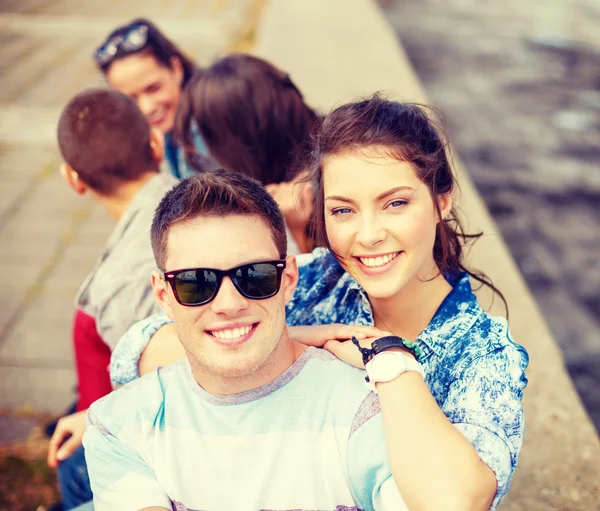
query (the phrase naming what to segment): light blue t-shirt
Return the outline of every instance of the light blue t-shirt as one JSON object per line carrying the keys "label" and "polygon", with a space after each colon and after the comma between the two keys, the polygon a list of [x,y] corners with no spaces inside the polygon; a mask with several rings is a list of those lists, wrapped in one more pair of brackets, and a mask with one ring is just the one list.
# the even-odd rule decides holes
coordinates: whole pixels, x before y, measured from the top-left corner
{"label": "light blue t-shirt", "polygon": [[130,510],[162,505],[168,509],[217,511],[296,510],[356,511],[361,510],[407,510],[391,477],[378,398],[363,385],[363,372],[341,362],[326,351],[310,347],[279,377],[264,386],[237,395],[217,396],[207,393],[195,381],[187,359],[153,372],[94,403],[88,413],[88,429],[83,439],[96,510]]}

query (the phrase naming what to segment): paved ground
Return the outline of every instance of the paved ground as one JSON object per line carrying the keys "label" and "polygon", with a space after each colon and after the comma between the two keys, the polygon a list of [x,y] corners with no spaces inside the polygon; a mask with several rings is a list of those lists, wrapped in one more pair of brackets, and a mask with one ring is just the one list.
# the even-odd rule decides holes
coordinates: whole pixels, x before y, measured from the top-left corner
{"label": "paved ground", "polygon": [[600,3],[594,0],[550,0],[543,2],[452,0],[392,0],[385,3],[388,18],[398,32],[431,101],[446,113],[453,138],[463,161],[493,216],[559,344],[574,382],[596,425],[600,429],[600,219],[600,41],[597,33],[600,22]]}
{"label": "paved ground", "polygon": [[[0,5],[0,282],[0,409],[32,409],[36,411],[61,412],[73,398],[74,377],[70,332],[74,296],[80,284],[93,264],[112,225],[111,218],[87,198],[78,197],[70,191],[57,172],[59,158],[55,141],[55,126],[61,108],[73,94],[85,87],[103,83],[90,58],[92,51],[111,28],[140,15],[150,17],[202,65],[226,49],[242,47],[253,26],[260,0],[159,0],[124,2],[80,2],[73,0],[4,0]],[[0,441],[8,429],[0,426]]]}

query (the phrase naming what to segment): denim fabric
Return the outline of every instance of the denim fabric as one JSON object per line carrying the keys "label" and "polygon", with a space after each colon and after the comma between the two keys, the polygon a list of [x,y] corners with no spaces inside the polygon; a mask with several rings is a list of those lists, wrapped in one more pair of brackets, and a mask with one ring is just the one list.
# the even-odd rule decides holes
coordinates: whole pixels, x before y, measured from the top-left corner
{"label": "denim fabric", "polygon": [[[463,273],[447,277],[453,288],[436,312],[430,323],[415,341],[421,350],[421,361],[429,389],[444,413],[457,429],[472,443],[481,459],[494,471],[499,486],[491,509],[495,509],[508,490],[517,462],[523,439],[524,421],[522,406],[522,394],[527,382],[525,371],[530,357],[523,347],[512,341],[506,319],[488,315],[481,309],[472,291],[468,274]],[[286,309],[288,326],[338,323],[362,325],[374,325],[372,309],[364,291],[327,250],[317,249],[311,253],[297,256],[300,276],[297,288]],[[138,377],[137,366],[141,353],[156,330],[171,320],[161,312],[133,325],[119,343],[111,358],[111,377],[113,384],[122,385]]]}
{"label": "denim fabric", "polygon": [[80,446],[73,454],[73,455],[60,463],[58,469],[58,478],[61,490],[63,507],[65,511],[73,509],[92,500],[93,496],[85,458],[83,446]]}
{"label": "denim fabric", "polygon": [[[480,457],[495,473],[498,486],[492,509],[496,507],[506,494],[516,466],[523,439],[524,421],[522,406],[522,393],[527,383],[525,372],[529,358],[526,349],[512,341],[506,319],[490,316],[481,309],[471,288],[468,273],[446,276],[453,288],[440,306],[429,324],[415,341],[421,350],[421,360],[429,389],[446,416],[474,446]],[[374,325],[372,309],[365,293],[360,286],[341,266],[331,253],[323,249],[317,249],[312,253],[298,256],[300,282],[287,308],[287,321],[289,325],[312,325],[336,323],[367,325]]]}

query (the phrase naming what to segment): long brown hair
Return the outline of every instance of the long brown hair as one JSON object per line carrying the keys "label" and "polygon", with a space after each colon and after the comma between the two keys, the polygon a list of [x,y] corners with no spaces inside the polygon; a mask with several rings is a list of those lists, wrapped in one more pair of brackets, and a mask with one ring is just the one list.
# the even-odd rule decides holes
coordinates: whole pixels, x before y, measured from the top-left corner
{"label": "long brown hair", "polygon": [[481,237],[483,233],[470,234],[465,233],[454,206],[445,218],[441,218],[439,196],[450,193],[456,188],[456,180],[448,158],[446,137],[441,127],[427,113],[425,107],[414,104],[393,102],[376,93],[370,98],[340,106],[324,118],[315,141],[309,176],[314,188],[314,206],[311,230],[316,245],[325,246],[331,250],[325,227],[323,179],[323,162],[327,157],[372,147],[381,147],[397,160],[411,163],[419,179],[428,187],[440,220],[437,225],[433,253],[438,270],[447,278],[455,277],[461,272],[465,272],[478,282],[489,287],[501,297],[508,312],[505,298],[484,273],[467,269],[463,261],[463,246]]}
{"label": "long brown hair", "polygon": [[195,129],[199,131],[207,145],[211,155],[227,170],[240,172],[259,180],[265,185],[290,180],[303,166],[303,155],[310,147],[311,135],[317,116],[313,110],[305,104],[302,95],[287,74],[264,60],[246,54],[231,54],[217,61],[209,68],[193,78],[183,91],[175,122],[175,136],[185,150],[188,161],[199,170],[203,170],[203,159],[196,151],[194,141]]}

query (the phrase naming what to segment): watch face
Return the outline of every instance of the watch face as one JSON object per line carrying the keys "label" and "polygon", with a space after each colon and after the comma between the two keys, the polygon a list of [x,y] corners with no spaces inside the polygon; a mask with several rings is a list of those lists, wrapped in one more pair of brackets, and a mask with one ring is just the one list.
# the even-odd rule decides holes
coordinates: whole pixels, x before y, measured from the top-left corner
{"label": "watch face", "polygon": [[406,370],[406,364],[403,356],[397,356],[391,352],[383,352],[374,357],[370,363],[369,372],[370,379],[379,382],[384,382],[393,380]]}

